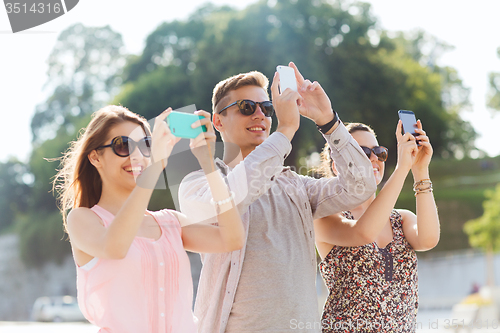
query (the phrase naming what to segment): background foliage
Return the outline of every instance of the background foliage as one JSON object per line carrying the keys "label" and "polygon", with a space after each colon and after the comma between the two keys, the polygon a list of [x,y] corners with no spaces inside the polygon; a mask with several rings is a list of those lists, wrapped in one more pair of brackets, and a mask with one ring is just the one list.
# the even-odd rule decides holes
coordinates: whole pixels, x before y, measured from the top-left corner
{"label": "background foliage", "polygon": [[[185,22],[176,21],[163,23],[149,36],[142,54],[130,60],[125,70],[125,88],[114,100],[151,119],[167,106],[178,107],[195,103],[199,109],[211,110],[211,92],[217,82],[232,75],[251,70],[258,70],[272,78],[276,65],[294,61],[305,77],[319,81],[330,97],[333,107],[344,121],[361,121],[371,124],[379,135],[379,140],[395,152],[394,128],[397,121],[397,109],[413,109],[422,120],[436,148],[436,155],[445,157],[471,152],[476,134],[470,124],[463,122],[458,114],[468,106],[468,90],[464,88],[454,69],[437,67],[436,60],[450,47],[421,31],[409,35],[400,34],[392,38],[378,27],[368,4],[345,5],[342,1],[335,2],[298,0],[294,1],[278,1],[274,7],[267,6],[267,1],[261,1],[240,11],[225,7],[206,6],[199,9]],[[286,163],[299,166],[301,157],[319,149],[324,140],[309,120],[304,119],[292,143],[295,148]]]}
{"label": "background foliage", "polygon": [[[493,110],[496,111],[500,111],[500,73],[495,72],[491,72],[489,76],[490,90],[488,102],[488,106]],[[500,47],[498,47],[497,52],[497,54],[500,60]]]}
{"label": "background foliage", "polygon": [[[50,182],[58,165],[46,159],[60,157],[77,134],[89,122],[90,114],[108,103],[121,104],[149,119],[154,117],[169,106],[176,108],[194,104],[200,109],[211,110],[211,93],[216,83],[232,75],[257,69],[272,79],[276,65],[294,61],[306,78],[319,81],[331,99],[332,105],[344,122],[361,121],[371,125],[377,133],[380,144],[387,146],[392,153],[388,165],[394,165],[396,148],[394,133],[399,109],[413,110],[422,121],[435,149],[435,158],[431,169],[442,223],[443,237],[436,250],[458,249],[468,246],[462,226],[465,221],[481,215],[485,189],[493,187],[500,168],[499,159],[465,160],[457,161],[453,157],[467,156],[473,150],[476,134],[470,124],[459,116],[470,108],[467,91],[454,68],[437,66],[437,59],[451,47],[422,31],[392,34],[381,29],[368,4],[339,1],[279,0],[270,6],[268,1],[260,1],[242,10],[209,4],[198,9],[186,20],[163,23],[147,37],[144,49],[140,55],[125,55],[121,36],[109,27],[86,27],[81,24],[74,25],[62,32],[49,60],[47,88],[52,92],[47,101],[37,106],[32,122],[33,150],[29,162],[10,161],[0,164],[0,230],[9,231],[15,230],[21,234],[22,257],[30,264],[42,265],[47,260],[60,260],[69,252]],[[311,153],[319,151],[325,142],[311,121],[302,119],[301,127],[292,142],[294,148],[286,163],[298,167],[305,165]],[[150,209],[173,208],[173,198],[163,190],[153,194]],[[397,207],[414,209],[414,200],[411,190],[406,186]],[[493,73],[491,107],[495,108],[499,85]],[[466,184],[469,173],[475,179],[472,184]],[[491,180],[481,181],[481,175],[489,175]]]}
{"label": "background foliage", "polygon": [[500,183],[494,191],[490,190],[486,192],[486,196],[487,200],[483,202],[483,207],[484,211],[483,215],[466,223],[464,227],[465,232],[469,235],[470,244],[474,247],[480,248],[485,251],[496,252],[500,252]]}

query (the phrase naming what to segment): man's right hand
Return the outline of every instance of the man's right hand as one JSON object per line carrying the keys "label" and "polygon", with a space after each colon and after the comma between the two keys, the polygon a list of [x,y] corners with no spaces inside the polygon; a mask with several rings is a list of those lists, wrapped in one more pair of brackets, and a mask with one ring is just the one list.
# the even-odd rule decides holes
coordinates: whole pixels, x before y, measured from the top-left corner
{"label": "man's right hand", "polygon": [[279,75],[276,71],[271,87],[271,92],[273,104],[278,121],[277,131],[282,133],[291,141],[295,133],[298,129],[300,125],[300,119],[299,106],[303,101],[302,95],[288,88],[280,94],[278,89],[279,81]]}
{"label": "man's right hand", "polygon": [[211,114],[207,112],[202,110],[198,110],[194,114],[203,116],[204,118],[197,121],[191,125],[193,129],[194,128],[204,125],[208,131],[200,133],[195,139],[190,139],[190,148],[193,154],[197,159],[205,173],[210,173],[216,171],[213,159],[215,151],[216,137],[211,119]]}

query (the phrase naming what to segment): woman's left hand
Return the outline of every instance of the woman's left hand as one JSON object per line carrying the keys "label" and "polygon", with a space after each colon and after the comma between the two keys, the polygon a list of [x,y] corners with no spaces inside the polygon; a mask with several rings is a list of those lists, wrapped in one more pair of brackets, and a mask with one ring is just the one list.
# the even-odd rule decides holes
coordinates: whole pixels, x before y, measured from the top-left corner
{"label": "woman's left hand", "polygon": [[163,111],[160,115],[156,117],[152,134],[152,156],[153,162],[158,162],[163,160],[165,164],[171,153],[175,144],[180,141],[180,138],[175,137],[171,132],[165,120],[168,115],[173,111],[170,107],[167,110]]}
{"label": "woman's left hand", "polygon": [[411,169],[414,164],[416,156],[418,152],[415,138],[412,134],[408,133],[402,134],[402,121],[399,119],[396,130],[397,146],[398,149],[397,154],[397,168],[403,168],[406,173]]}
{"label": "woman's left hand", "polygon": [[433,153],[433,149],[428,136],[427,136],[425,131],[422,128],[422,124],[419,119],[417,122],[417,127],[414,132],[419,135],[416,138],[421,146],[418,146],[418,151],[413,164],[412,169],[413,172],[418,171],[426,171],[430,163]]}

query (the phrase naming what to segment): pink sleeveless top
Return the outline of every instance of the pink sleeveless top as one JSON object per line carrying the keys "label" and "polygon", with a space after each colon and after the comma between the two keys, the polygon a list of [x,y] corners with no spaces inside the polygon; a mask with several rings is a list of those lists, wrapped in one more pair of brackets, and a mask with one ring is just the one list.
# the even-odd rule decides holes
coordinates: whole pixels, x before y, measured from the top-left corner
{"label": "pink sleeveless top", "polygon": [[[93,324],[101,328],[99,332],[128,333],[160,333],[197,332],[192,311],[193,289],[189,259],[183,247],[180,224],[175,216],[167,209],[156,212],[146,212],[152,215],[161,228],[161,237],[156,241],[148,238],[136,237],[124,259],[116,260],[95,258],[85,265],[77,268],[77,289],[79,306],[86,318]],[[91,208],[102,220],[105,227],[109,226],[115,216],[98,205]]]}

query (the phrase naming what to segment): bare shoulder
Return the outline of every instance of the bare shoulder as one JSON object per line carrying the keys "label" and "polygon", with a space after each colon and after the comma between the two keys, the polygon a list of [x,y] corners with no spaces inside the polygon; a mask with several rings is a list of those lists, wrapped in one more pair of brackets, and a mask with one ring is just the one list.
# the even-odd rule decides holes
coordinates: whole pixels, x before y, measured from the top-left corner
{"label": "bare shoulder", "polygon": [[341,222],[346,219],[339,213],[334,214],[330,215],[314,220],[315,225],[316,224],[324,224],[341,223]]}
{"label": "bare shoulder", "polygon": [[73,209],[72,209],[68,215],[68,222],[71,221],[77,221],[83,218],[84,219],[88,218],[89,216],[93,216],[97,219],[97,215],[89,208],[85,207],[78,207]]}
{"label": "bare shoulder", "polygon": [[401,216],[403,221],[411,221],[415,219],[416,219],[416,215],[411,211],[406,209],[395,209]]}
{"label": "bare shoulder", "polygon": [[185,214],[182,213],[175,210],[169,210],[170,213],[177,219],[181,226],[182,227],[184,227],[190,224],[188,219]]}
{"label": "bare shoulder", "polygon": [[334,228],[342,226],[347,226],[351,227],[355,225],[357,221],[356,220],[352,220],[347,218],[340,213],[338,213],[327,216],[314,220],[315,229],[316,228],[317,228],[321,230],[324,228],[331,229],[329,228]]}
{"label": "bare shoulder", "polygon": [[94,224],[96,223],[102,226],[102,223],[100,219],[90,208],[84,207],[78,207],[73,209],[72,209],[68,215],[67,219],[67,223],[68,231],[83,224],[83,225]]}

